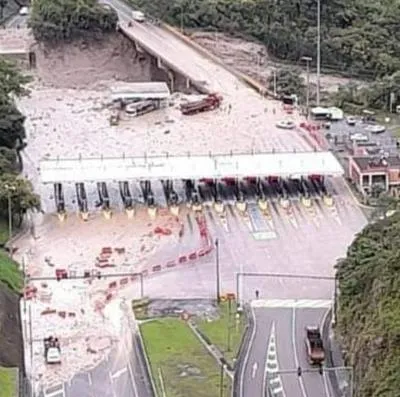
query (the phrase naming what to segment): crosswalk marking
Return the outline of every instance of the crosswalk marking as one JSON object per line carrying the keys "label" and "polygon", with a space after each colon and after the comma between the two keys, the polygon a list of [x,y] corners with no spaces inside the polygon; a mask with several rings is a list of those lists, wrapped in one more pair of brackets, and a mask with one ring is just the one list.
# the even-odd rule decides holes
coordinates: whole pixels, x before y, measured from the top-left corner
{"label": "crosswalk marking", "polygon": [[250,305],[254,308],[316,308],[314,309],[323,308],[329,308],[333,305],[331,300],[322,300],[302,299],[298,300],[294,299],[272,299],[262,300],[253,300]]}

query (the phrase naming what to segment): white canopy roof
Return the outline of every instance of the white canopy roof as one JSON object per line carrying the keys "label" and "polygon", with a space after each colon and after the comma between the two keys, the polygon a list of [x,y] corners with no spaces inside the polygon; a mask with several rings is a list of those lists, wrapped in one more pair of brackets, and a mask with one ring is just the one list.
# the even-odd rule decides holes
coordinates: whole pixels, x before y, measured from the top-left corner
{"label": "white canopy roof", "polygon": [[134,157],[111,158],[61,159],[44,160],[40,161],[40,174],[42,183],[75,182],[118,181],[140,179],[192,179],[254,176],[259,177],[272,176],[293,177],[314,174],[339,176],[343,174],[343,168],[331,152],[314,152],[292,153],[241,154],[198,156],[194,155],[178,156]]}

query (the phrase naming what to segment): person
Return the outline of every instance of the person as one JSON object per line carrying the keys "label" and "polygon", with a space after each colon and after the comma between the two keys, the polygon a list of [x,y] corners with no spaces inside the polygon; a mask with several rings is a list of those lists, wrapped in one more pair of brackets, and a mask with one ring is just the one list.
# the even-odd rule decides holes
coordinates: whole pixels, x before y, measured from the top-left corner
{"label": "person", "polygon": [[259,290],[257,290],[255,291],[256,299],[259,299]]}

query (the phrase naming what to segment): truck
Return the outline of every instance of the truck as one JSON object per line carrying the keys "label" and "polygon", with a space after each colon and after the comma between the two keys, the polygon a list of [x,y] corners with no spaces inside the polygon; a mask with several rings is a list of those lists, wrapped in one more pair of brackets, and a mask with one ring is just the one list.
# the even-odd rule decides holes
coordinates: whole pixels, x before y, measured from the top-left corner
{"label": "truck", "polygon": [[183,115],[192,115],[197,113],[206,111],[213,110],[219,107],[222,101],[222,97],[215,93],[212,93],[202,99],[196,101],[184,103],[180,105],[180,109]]}
{"label": "truck", "polygon": [[306,329],[306,335],[305,342],[308,359],[311,365],[321,365],[325,359],[325,353],[322,339],[321,334],[319,327],[315,326],[307,326]]}
{"label": "truck", "polygon": [[61,350],[59,341],[57,337],[50,336],[43,339],[44,347],[44,355],[46,364],[61,364]]}

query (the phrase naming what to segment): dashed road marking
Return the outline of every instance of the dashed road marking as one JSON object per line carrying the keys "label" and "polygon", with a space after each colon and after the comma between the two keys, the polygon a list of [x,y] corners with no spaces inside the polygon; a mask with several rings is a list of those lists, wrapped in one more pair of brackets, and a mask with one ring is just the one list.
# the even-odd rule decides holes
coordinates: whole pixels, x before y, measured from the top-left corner
{"label": "dashed road marking", "polygon": [[317,308],[329,308],[333,305],[331,300],[321,300],[303,299],[299,300],[291,299],[269,299],[265,300],[253,300],[250,305],[255,308]]}
{"label": "dashed road marking", "polygon": [[111,378],[114,379],[119,377],[123,374],[127,372],[127,368],[125,367],[111,374]]}
{"label": "dashed road marking", "polygon": [[265,365],[264,384],[264,390],[266,386],[271,391],[274,396],[278,396],[280,393],[282,397],[285,396],[281,378],[279,374],[279,366],[276,342],[275,324],[273,321],[271,328],[268,344],[266,361]]}
{"label": "dashed road marking", "polygon": [[47,397],[64,397],[65,395],[65,393],[64,384],[60,384],[58,385],[50,388],[46,390],[45,389],[44,396]]}

